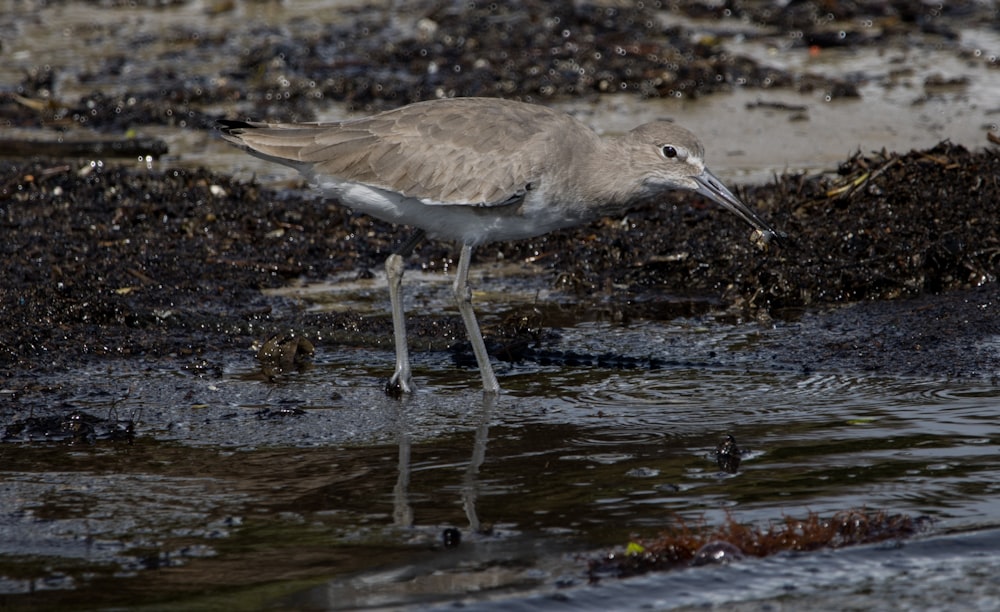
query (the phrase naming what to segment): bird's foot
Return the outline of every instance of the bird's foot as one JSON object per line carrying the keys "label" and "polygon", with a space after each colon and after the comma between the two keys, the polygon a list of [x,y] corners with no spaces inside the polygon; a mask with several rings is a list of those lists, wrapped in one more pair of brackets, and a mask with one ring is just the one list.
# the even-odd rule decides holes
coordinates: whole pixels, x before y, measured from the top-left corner
{"label": "bird's foot", "polygon": [[396,399],[400,398],[405,394],[413,393],[414,387],[411,376],[407,373],[396,371],[388,381],[385,386],[385,394]]}

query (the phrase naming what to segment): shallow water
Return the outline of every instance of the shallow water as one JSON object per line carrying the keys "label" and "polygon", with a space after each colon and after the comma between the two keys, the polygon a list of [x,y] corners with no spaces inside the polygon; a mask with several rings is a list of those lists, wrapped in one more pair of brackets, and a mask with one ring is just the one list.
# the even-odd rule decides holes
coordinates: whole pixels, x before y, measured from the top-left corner
{"label": "shallow water", "polygon": [[[0,585],[7,594],[32,592],[31,603],[88,602],[97,606],[165,602],[183,608],[216,605],[340,608],[441,603],[453,598],[500,597],[533,609],[560,606],[547,592],[587,603],[595,593],[624,609],[764,600],[815,591],[864,600],[862,591],[881,581],[855,564],[877,566],[901,591],[923,590],[923,604],[947,603],[949,583],[914,582],[936,562],[950,559],[949,572],[976,588],[996,592],[986,568],[1000,565],[993,550],[971,558],[965,547],[993,542],[1000,519],[997,416],[1000,389],[993,385],[839,373],[811,373],[749,360],[750,346],[794,332],[792,326],[736,327],[704,319],[632,325],[592,322],[563,330],[564,349],[652,356],[669,365],[654,370],[559,364],[502,364],[497,370],[507,393],[490,403],[475,389],[479,376],[452,363],[448,352],[414,354],[419,393],[401,402],[385,398],[379,388],[391,365],[391,353],[377,350],[321,350],[309,369],[266,382],[252,360],[209,362],[209,367],[111,367],[60,378],[62,406],[138,420],[136,442],[73,446],[38,443],[0,445],[4,504],[0,558]],[[728,518],[756,524],[859,507],[933,518],[932,540],[843,551],[749,560],[730,568],[704,568],[595,586],[586,585],[586,560],[638,537],[651,537],[680,517],[719,525]],[[719,472],[713,448],[730,433],[745,451],[738,474]],[[439,539],[446,526],[462,530],[463,544],[444,550]]]}

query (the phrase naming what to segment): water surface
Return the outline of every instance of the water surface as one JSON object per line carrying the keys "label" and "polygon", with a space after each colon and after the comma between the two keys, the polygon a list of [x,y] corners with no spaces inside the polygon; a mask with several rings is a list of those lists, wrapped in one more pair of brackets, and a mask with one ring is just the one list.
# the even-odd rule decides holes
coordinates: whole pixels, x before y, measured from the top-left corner
{"label": "water surface", "polygon": [[[271,603],[339,608],[446,601],[449,597],[508,596],[527,604],[536,594],[557,591],[578,601],[587,601],[586,561],[635,538],[652,537],[681,518],[718,525],[729,519],[761,525],[787,517],[864,507],[933,518],[932,540],[966,570],[951,570],[984,589],[981,564],[997,567],[993,553],[969,562],[962,547],[982,543],[969,530],[986,529],[987,542],[999,520],[997,456],[999,388],[988,384],[843,373],[817,373],[753,363],[747,350],[793,326],[741,327],[701,319],[631,325],[588,322],[563,331],[562,345],[603,353],[657,355],[665,366],[654,369],[557,364],[501,364],[497,372],[506,391],[496,402],[483,399],[476,372],[455,366],[448,352],[416,352],[413,363],[420,391],[403,401],[389,400],[379,390],[392,362],[388,350],[320,351],[310,368],[266,381],[250,358],[214,370],[111,367],[63,379],[65,407],[138,418],[136,442],[72,446],[39,443],[2,445],[4,518],[0,571],[7,594],[38,591],[32,601],[91,601],[108,605],[173,600],[187,606],[221,601],[254,607]],[[749,560],[739,569],[704,568],[612,586],[622,606],[694,604],[782,595],[781,585],[791,582],[798,589],[829,589],[830,578],[801,570],[801,563],[829,565],[858,578],[837,587],[850,595],[870,580],[849,571],[853,563],[880,563],[889,549],[883,543],[866,553],[840,552]],[[714,447],[730,433],[745,451],[739,473],[725,474],[715,464]],[[754,588],[716,590],[719,571],[753,576]],[[901,572],[888,574],[900,589],[928,588],[927,597],[947,597]],[[905,566],[925,563],[904,552],[912,545],[925,555],[929,545],[915,543],[891,553]],[[444,550],[440,534],[450,526],[463,532],[462,545]],[[678,579],[685,582],[685,597],[663,599]]]}

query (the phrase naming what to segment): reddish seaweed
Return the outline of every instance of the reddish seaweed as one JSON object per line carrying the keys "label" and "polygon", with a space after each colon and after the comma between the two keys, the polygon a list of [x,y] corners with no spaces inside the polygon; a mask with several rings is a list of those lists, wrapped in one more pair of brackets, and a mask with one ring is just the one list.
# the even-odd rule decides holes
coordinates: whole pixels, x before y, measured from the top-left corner
{"label": "reddish seaweed", "polygon": [[632,541],[625,551],[610,552],[589,562],[588,575],[592,581],[605,577],[625,577],[655,571],[662,571],[713,563],[725,563],[738,560],[744,556],[763,557],[789,551],[812,551],[824,548],[834,549],[849,546],[911,537],[926,528],[931,519],[860,508],[841,511],[828,518],[810,512],[803,520],[787,516],[782,520],[762,526],[740,523],[730,516],[724,524],[712,527],[704,522],[691,522],[679,517],[670,527],[655,538]]}

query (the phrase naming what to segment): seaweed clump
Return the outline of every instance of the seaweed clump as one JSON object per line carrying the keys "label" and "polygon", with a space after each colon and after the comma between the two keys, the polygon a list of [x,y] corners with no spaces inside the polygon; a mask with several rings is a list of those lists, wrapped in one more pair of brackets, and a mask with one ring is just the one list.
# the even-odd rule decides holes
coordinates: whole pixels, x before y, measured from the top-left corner
{"label": "seaweed clump", "polygon": [[803,519],[788,517],[763,527],[739,523],[730,516],[725,524],[712,528],[701,522],[693,525],[681,518],[669,529],[654,539],[632,541],[623,552],[611,552],[589,562],[588,577],[593,582],[605,577],[623,578],[655,571],[666,571],[686,567],[734,562],[747,556],[763,557],[786,551],[810,551],[826,548],[836,548],[910,537],[922,531],[931,522],[927,516],[914,517],[904,514],[890,514],[884,511],[871,511],[861,508],[838,512],[828,519],[811,512]]}

